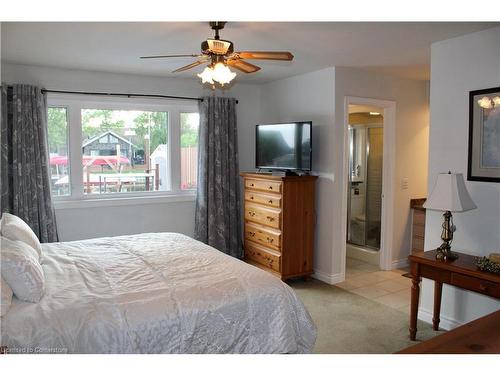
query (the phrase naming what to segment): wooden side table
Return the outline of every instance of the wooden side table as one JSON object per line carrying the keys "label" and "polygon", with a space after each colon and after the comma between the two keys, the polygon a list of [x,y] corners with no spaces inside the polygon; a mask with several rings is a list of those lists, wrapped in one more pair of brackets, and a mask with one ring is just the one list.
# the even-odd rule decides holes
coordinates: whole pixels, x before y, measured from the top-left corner
{"label": "wooden side table", "polygon": [[411,300],[410,323],[410,340],[416,340],[418,307],[420,290],[420,282],[422,277],[434,280],[435,285],[434,294],[433,329],[437,331],[439,328],[442,287],[443,283],[469,290],[495,298],[500,299],[500,275],[482,271],[477,268],[474,264],[474,256],[466,254],[459,253],[459,259],[452,261],[443,261],[435,259],[436,250],[424,252],[419,252],[409,256],[410,268],[410,272],[412,277]]}

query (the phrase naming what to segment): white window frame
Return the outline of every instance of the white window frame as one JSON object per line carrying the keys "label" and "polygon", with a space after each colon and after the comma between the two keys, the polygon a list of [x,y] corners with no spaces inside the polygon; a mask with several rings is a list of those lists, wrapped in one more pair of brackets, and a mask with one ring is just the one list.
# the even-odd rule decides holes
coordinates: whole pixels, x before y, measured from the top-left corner
{"label": "white window frame", "polygon": [[[68,152],[70,172],[69,178],[70,186],[70,195],[52,197],[56,209],[73,208],[77,207],[110,206],[129,204],[143,204],[168,202],[191,201],[195,199],[196,192],[194,189],[186,190],[181,190],[181,160],[180,113],[199,113],[198,107],[196,103],[179,100],[170,100],[135,98],[107,97],[69,94],[49,94],[47,100],[48,107],[62,107],[67,109],[68,131]],[[168,191],[137,192],[133,193],[123,192],[100,194],[84,194],[83,175],[81,162],[82,158],[82,134],[81,109],[99,109],[168,112],[167,132],[168,136],[168,151],[167,170],[169,174]]]}

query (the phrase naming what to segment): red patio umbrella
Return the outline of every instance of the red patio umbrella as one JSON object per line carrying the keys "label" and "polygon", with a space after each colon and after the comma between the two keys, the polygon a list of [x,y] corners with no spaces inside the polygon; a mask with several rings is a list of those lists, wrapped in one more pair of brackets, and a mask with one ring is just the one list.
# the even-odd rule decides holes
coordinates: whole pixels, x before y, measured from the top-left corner
{"label": "red patio umbrella", "polygon": [[84,165],[88,166],[91,165],[107,165],[114,164],[112,165],[121,164],[130,164],[130,160],[126,157],[122,156],[119,157],[115,155],[103,156],[95,156],[83,155],[82,161]]}
{"label": "red patio umbrella", "polygon": [[[83,155],[82,159],[82,163],[84,166],[97,165],[107,165],[114,164],[112,165],[121,164],[130,164],[130,160],[127,157],[121,156],[119,158],[115,155],[103,156],[97,156]],[[68,156],[60,156],[58,155],[50,157],[50,165],[68,165]]]}

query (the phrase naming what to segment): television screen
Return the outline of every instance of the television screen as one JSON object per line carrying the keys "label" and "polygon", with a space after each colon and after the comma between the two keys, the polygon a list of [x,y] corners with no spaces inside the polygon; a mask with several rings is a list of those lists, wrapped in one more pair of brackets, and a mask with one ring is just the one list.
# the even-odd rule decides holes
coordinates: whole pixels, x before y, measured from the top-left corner
{"label": "television screen", "polygon": [[257,125],[256,130],[256,168],[267,169],[298,170],[311,171],[311,155],[312,151],[311,144],[311,140],[312,122],[294,122],[296,123],[268,124]]}

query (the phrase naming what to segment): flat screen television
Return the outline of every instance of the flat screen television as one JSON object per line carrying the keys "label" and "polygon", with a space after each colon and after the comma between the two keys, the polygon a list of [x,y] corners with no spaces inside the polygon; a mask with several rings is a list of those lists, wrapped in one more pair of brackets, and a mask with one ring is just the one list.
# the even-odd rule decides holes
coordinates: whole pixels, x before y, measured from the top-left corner
{"label": "flat screen television", "polygon": [[304,122],[296,122],[273,124],[261,124],[256,126],[256,168],[261,169],[280,170],[311,171],[312,167],[311,163],[312,155],[312,121]]}

